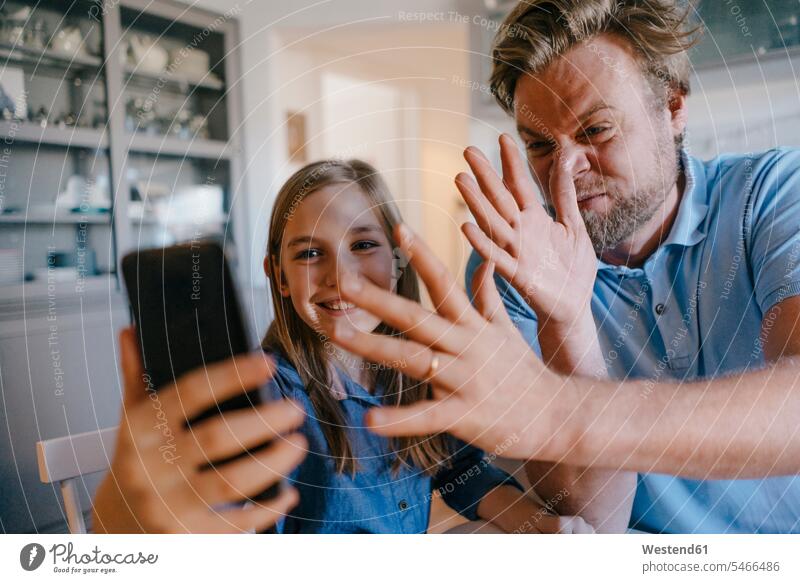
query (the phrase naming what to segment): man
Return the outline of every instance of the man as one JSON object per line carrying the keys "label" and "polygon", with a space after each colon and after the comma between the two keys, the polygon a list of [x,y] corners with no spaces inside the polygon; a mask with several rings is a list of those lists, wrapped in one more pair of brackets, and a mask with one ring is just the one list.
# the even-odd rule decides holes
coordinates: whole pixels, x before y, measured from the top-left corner
{"label": "man", "polygon": [[[800,532],[800,462],[798,371],[800,299],[800,152],[785,149],[700,162],[681,148],[687,115],[689,33],[685,28],[685,13],[670,0],[530,0],[521,3],[506,20],[495,43],[492,87],[502,107],[514,116],[533,176],[554,218],[537,205],[534,185],[509,136],[501,137],[502,180],[476,148],[464,152],[478,182],[463,173],[455,181],[478,222],[463,229],[476,251],[467,269],[468,287],[482,258],[488,261],[475,276],[482,281],[496,264],[498,286],[510,318],[550,369],[541,370],[527,360],[511,337],[499,351],[503,327],[490,308],[491,291],[480,301],[481,324],[462,307],[440,268],[419,268],[437,306],[438,316],[409,310],[396,326],[419,344],[382,344],[348,333],[334,337],[348,348],[382,359],[410,354],[409,373],[431,378],[438,389],[430,406],[378,411],[370,418],[379,433],[394,434],[448,430],[489,450],[507,434],[519,438],[505,455],[531,459],[526,470],[543,499],[566,489],[558,511],[581,515],[601,531],[629,526],[650,532]],[[397,305],[360,282],[352,300],[388,320]],[[457,330],[471,338],[467,345],[454,338]]]}

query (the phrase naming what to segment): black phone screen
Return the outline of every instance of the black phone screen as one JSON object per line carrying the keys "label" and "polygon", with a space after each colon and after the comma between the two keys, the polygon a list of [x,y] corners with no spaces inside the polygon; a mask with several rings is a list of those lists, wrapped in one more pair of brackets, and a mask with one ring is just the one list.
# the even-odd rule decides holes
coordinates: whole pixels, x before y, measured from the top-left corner
{"label": "black phone screen", "polygon": [[[156,390],[172,382],[188,371],[230,358],[249,350],[247,331],[242,316],[236,289],[222,247],[217,243],[204,241],[164,248],[133,252],[124,258],[122,268],[138,334],[143,363],[149,382]],[[223,403],[218,410],[227,410],[252,404],[258,393],[254,391]],[[198,418],[202,419],[217,411],[217,407]]]}

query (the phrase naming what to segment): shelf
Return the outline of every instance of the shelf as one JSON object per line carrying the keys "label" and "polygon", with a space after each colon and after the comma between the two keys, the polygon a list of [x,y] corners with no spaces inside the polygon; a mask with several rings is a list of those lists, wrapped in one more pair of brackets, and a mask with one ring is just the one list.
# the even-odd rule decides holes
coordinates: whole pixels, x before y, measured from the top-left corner
{"label": "shelf", "polygon": [[59,128],[54,126],[43,127],[32,122],[14,121],[0,121],[0,137],[7,145],[11,142],[18,140],[23,142],[38,143],[49,145],[96,149],[104,149],[108,147],[108,138],[105,130],[76,127]]}
{"label": "shelf", "polygon": [[[54,284],[59,296],[68,295],[77,295],[76,286],[78,279],[68,279],[54,282],[50,285],[47,280],[31,280],[24,283],[0,284],[0,304],[7,302],[22,302],[24,297],[26,301],[48,296],[48,293],[54,293],[53,289],[48,290],[48,286]],[[95,295],[100,292],[117,290],[116,276],[112,274],[102,274],[104,275],[87,276],[82,280],[80,289],[81,293]]]}
{"label": "shelf", "polygon": [[111,217],[110,213],[100,213],[96,212],[88,213],[59,211],[51,212],[33,211],[26,213],[21,212],[7,213],[0,214],[0,223],[11,224],[40,224],[44,225],[65,224],[111,224]]}
{"label": "shelf", "polygon": [[[170,222],[160,218],[152,216],[146,216],[142,217],[129,217],[130,222],[135,225],[150,226],[158,226],[166,228],[182,224],[180,223]],[[198,226],[214,226],[226,224],[231,218],[226,214],[211,218],[206,218],[194,224]]]}
{"label": "shelf", "polygon": [[184,93],[187,86],[220,91],[224,89],[224,83],[220,80],[214,77],[207,76],[202,79],[194,79],[174,73],[171,73],[167,70],[161,73],[154,73],[144,72],[130,68],[126,68],[125,75],[128,82],[133,85],[142,86],[148,89],[152,89],[154,84],[158,84],[160,90],[164,84],[174,86],[176,91]]}
{"label": "shelf", "polygon": [[0,42],[0,60],[13,62],[36,67],[43,66],[47,67],[54,66],[87,69],[97,69],[101,67],[103,61],[98,57],[91,55],[70,55],[47,49],[41,51],[20,46],[13,46]]}
{"label": "shelf", "polygon": [[203,139],[187,140],[164,136],[150,136],[142,134],[129,134],[129,148],[132,152],[151,154],[195,158],[221,159],[226,160],[232,158],[235,153],[229,143],[221,140],[207,140]]}

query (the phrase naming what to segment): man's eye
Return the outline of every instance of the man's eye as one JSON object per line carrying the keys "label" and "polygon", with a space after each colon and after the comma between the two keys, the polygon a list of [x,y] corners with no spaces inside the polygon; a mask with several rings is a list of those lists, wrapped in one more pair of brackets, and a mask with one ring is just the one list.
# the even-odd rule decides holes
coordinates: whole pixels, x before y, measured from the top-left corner
{"label": "man's eye", "polygon": [[534,153],[542,153],[548,151],[552,146],[550,142],[544,141],[537,141],[526,144],[526,148],[529,152]]}
{"label": "man's eye", "polygon": [[317,257],[322,253],[317,249],[312,248],[301,251],[295,257],[295,259],[312,259]]}
{"label": "man's eye", "polygon": [[600,135],[607,131],[609,128],[605,126],[594,126],[585,130],[586,136],[590,138],[596,136]]}
{"label": "man's eye", "polygon": [[366,250],[379,246],[378,242],[367,240],[357,242],[352,245],[351,249],[355,251],[359,251]]}

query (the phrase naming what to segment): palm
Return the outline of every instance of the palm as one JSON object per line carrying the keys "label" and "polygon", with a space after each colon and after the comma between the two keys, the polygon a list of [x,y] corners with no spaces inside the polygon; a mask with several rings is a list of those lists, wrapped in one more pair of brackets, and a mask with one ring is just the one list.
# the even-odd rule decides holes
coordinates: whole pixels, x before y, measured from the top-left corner
{"label": "palm", "polygon": [[539,208],[528,208],[520,212],[519,224],[514,227],[515,238],[519,243],[509,254],[511,260],[498,265],[498,272],[512,284],[532,307],[540,314],[556,314],[575,311],[578,307],[586,303],[594,281],[596,261],[594,251],[585,229],[574,231],[562,224],[553,220]]}
{"label": "palm", "polygon": [[537,199],[533,182],[511,139],[504,137],[501,141],[501,154],[503,162],[503,176],[502,181],[479,150],[467,150],[466,156],[478,182],[463,173],[456,178],[457,186],[479,225],[464,224],[464,232],[472,245],[483,258],[496,264],[498,273],[514,286],[540,317],[568,321],[578,315],[588,304],[596,272],[596,257],[577,206],[577,198],[571,177],[560,168],[554,171],[550,187],[556,206],[557,216],[555,220],[549,216]]}

